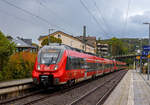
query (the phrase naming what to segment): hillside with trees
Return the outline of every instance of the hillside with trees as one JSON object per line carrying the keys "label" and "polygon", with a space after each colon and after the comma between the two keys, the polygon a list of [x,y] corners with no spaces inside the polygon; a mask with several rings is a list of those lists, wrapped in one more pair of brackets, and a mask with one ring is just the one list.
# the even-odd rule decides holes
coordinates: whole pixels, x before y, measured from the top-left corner
{"label": "hillside with trees", "polygon": [[[109,56],[106,58],[111,58],[113,56],[124,55],[133,54],[137,54],[138,50],[142,50],[142,46],[147,45],[148,45],[148,39],[131,38],[114,38],[116,37],[113,38],[104,40],[100,40],[100,37],[98,41],[97,39],[97,43],[101,43],[105,44],[105,43],[109,45]],[[123,61],[127,63],[128,64],[133,64],[134,59],[130,58],[126,58],[128,59],[120,59]]]}
{"label": "hillside with trees", "polygon": [[104,43],[110,44],[109,45],[109,53],[111,56],[122,55],[129,54],[133,54],[137,53],[137,50],[141,50],[142,48],[142,46],[147,45],[148,45],[148,39],[131,38],[115,38],[114,36],[114,38],[103,40],[97,40],[97,42]]}

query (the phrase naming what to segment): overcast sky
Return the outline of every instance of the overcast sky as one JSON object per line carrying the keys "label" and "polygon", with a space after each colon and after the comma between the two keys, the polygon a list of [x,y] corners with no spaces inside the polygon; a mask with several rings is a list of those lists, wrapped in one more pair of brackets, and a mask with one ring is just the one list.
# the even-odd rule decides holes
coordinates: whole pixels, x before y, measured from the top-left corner
{"label": "overcast sky", "polygon": [[82,35],[82,30],[83,25],[87,25],[87,35],[99,37],[103,39],[114,37],[121,38],[148,38],[148,26],[141,23],[145,22],[150,22],[150,0],[0,0],[0,29],[4,34],[13,36],[14,37],[18,36],[26,38],[31,38],[34,42],[38,43],[38,38],[40,35],[44,35],[48,34],[48,28],[56,29],[52,32],[59,30],[63,31],[66,33],[71,34],[75,36]]}

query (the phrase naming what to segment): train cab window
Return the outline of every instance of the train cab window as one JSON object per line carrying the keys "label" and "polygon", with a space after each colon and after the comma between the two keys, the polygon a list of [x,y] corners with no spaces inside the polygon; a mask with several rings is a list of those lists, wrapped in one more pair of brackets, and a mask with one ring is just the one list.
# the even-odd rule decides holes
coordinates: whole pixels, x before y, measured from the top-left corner
{"label": "train cab window", "polygon": [[58,49],[43,49],[38,55],[38,61],[40,64],[44,64],[48,65],[52,64],[56,64],[59,56],[60,54],[60,50]]}

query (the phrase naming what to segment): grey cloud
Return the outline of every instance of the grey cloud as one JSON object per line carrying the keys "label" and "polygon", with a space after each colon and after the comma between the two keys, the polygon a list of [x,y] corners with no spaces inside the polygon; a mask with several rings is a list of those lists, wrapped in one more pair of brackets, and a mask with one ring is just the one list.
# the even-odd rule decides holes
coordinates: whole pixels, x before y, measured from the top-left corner
{"label": "grey cloud", "polygon": [[142,24],[144,22],[150,22],[150,11],[147,11],[145,12],[141,15],[139,15],[131,16],[130,19],[131,22],[137,24]]}
{"label": "grey cloud", "polygon": [[[94,21],[92,17],[82,5],[81,6],[80,0],[6,0],[37,15],[49,21],[49,24],[48,22],[44,22],[40,20],[35,17],[23,12],[22,11],[11,6],[5,3],[0,0],[0,30],[2,30],[5,34],[9,34],[15,37],[19,35],[27,38],[31,38],[35,41],[34,42],[38,43],[37,38],[41,35],[49,34],[48,33],[48,28],[53,28],[57,30],[61,30],[67,33],[75,35],[82,35],[82,29],[83,25],[87,25],[87,34],[99,37],[105,38],[109,38],[114,36],[117,37],[142,37],[141,35],[146,36],[147,34],[147,28],[140,24],[144,21],[150,21],[150,15],[149,9],[150,9],[149,5],[150,1],[146,0],[136,0],[136,2],[132,0],[131,7],[129,13],[129,15],[133,13],[135,13],[139,11],[148,11],[141,15],[142,16],[138,15],[133,16],[128,19],[127,29],[125,29],[125,22],[124,15],[126,15],[127,11],[128,4],[128,0],[95,0],[99,9],[100,9],[106,23],[104,23],[102,19],[101,20],[100,15],[94,5],[93,0],[82,0],[100,23],[100,25],[99,25]],[[109,34],[104,34],[101,27]],[[42,6],[43,3],[46,6]],[[38,3],[40,1],[42,4]],[[56,25],[58,26],[60,27],[56,27]],[[107,23],[108,27],[106,25]]]}

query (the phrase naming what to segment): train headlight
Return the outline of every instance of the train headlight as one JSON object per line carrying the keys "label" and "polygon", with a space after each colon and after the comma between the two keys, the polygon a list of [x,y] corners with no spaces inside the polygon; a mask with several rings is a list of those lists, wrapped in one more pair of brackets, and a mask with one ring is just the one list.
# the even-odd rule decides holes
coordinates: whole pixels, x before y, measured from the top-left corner
{"label": "train headlight", "polygon": [[40,70],[40,65],[37,65],[37,70]]}
{"label": "train headlight", "polygon": [[54,68],[54,70],[57,70],[58,69],[58,65],[57,64]]}

